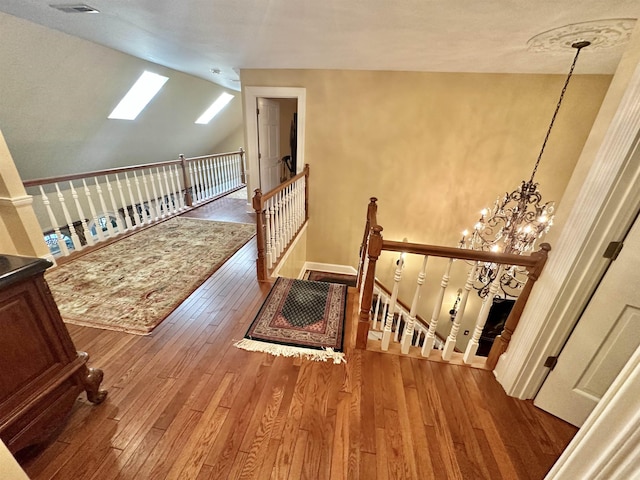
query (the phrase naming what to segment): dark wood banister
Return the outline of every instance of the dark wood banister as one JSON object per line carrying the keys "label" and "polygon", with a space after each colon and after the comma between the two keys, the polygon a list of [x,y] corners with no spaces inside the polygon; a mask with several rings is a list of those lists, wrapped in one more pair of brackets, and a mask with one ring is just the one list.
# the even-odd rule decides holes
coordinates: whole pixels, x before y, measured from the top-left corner
{"label": "dark wood banister", "polygon": [[303,171],[265,194],[259,189],[255,189],[252,201],[252,205],[256,214],[256,224],[257,236],[256,234],[257,252],[256,266],[257,276],[259,281],[267,281],[268,277],[268,270],[265,252],[264,221],[264,208],[266,201],[284,190],[295,182],[305,177],[305,223],[309,217],[308,205],[309,191],[309,165],[305,164]]}
{"label": "dark wood banister", "polygon": [[[506,322],[502,333],[495,340],[486,362],[487,368],[494,369],[500,356],[506,351],[512,335],[516,328],[534,284],[537,280],[547,260],[548,252],[552,249],[548,243],[542,243],[539,250],[528,256],[469,250],[453,247],[435,246],[385,240],[382,237],[383,228],[377,224],[377,198],[371,197],[367,210],[367,218],[365,232],[365,237],[362,244],[358,274],[358,286],[362,291],[362,301],[358,321],[356,339],[356,348],[366,349],[367,340],[371,317],[371,308],[375,278],[375,265],[379,256],[383,250],[458,259],[520,266],[527,267],[528,278]],[[369,258],[369,263],[363,285],[362,279],[365,256]]]}

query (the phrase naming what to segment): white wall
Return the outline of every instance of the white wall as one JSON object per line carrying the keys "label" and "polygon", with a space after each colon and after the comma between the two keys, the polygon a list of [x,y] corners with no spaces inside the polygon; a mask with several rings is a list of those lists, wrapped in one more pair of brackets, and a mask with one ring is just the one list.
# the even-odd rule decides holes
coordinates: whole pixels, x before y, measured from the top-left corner
{"label": "white wall", "polygon": [[[74,173],[127,165],[170,160],[182,153],[189,157],[213,153],[213,147],[242,126],[241,101],[237,92],[229,92],[237,96],[209,125],[194,125],[195,119],[225,90],[214,83],[190,76],[0,12],[0,66],[0,125],[22,180]],[[169,80],[157,96],[135,121],[107,120],[108,115],[144,70],[168,76]]]}

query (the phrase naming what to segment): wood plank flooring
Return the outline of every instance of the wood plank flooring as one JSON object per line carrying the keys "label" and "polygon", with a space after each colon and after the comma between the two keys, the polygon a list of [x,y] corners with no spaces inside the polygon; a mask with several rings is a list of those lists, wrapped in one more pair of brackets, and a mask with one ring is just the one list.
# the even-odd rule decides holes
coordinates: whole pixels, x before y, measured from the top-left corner
{"label": "wood plank flooring", "polygon": [[[346,366],[251,353],[231,346],[234,340],[242,338],[271,285],[255,281],[255,240],[250,241],[149,335],[141,336],[68,325],[77,348],[89,352],[91,365],[103,368],[109,396],[103,404],[95,407],[80,396],[66,425],[50,444],[19,457],[32,480],[204,479],[542,479],[577,429],[526,403],[506,396],[491,372],[377,352],[348,349]],[[230,220],[244,212],[224,213],[221,205],[211,205],[208,212],[195,210],[192,214]],[[234,208],[245,208],[242,200]]]}

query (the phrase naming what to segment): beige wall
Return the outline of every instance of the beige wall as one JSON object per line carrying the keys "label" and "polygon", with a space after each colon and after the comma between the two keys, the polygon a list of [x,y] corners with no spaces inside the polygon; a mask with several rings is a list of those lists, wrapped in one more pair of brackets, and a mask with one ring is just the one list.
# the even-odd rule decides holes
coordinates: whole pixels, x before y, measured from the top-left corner
{"label": "beige wall", "polygon": [[[233,132],[232,132],[225,138],[214,146],[211,153],[221,153],[234,151],[238,151],[241,147],[246,150],[245,143],[244,134],[244,130],[241,122]],[[242,105],[240,99],[238,99],[238,105]]]}
{"label": "beige wall", "polygon": [[291,249],[279,270],[277,276],[289,278],[298,278],[302,270],[307,259],[307,229],[305,228],[298,238],[296,244]]}
{"label": "beige wall", "polygon": [[[511,190],[530,175],[565,76],[409,73],[397,72],[291,70],[242,70],[242,84],[249,86],[293,86],[307,88],[306,148],[304,161],[311,165],[310,213],[308,261],[355,266],[368,197],[379,197],[379,218],[386,238],[424,243],[455,245],[462,230],[473,225],[479,211],[503,192]],[[574,76],[537,176],[546,199],[560,199],[609,83],[610,76]]]}
{"label": "beige wall", "polygon": [[[106,168],[174,159],[181,153],[188,157],[212,153],[213,147],[238,129],[242,124],[241,100],[238,92],[229,92],[237,96],[207,125],[197,125],[193,122],[225,89],[211,82],[178,72],[0,12],[0,30],[2,34],[0,45],[0,125],[23,180]],[[134,121],[108,120],[107,116],[145,69],[167,76],[169,80],[156,97]]]}
{"label": "beige wall", "polygon": [[[306,261],[356,266],[368,198],[373,195],[379,198],[378,218],[387,239],[455,246],[463,230],[474,225],[481,209],[529,178],[565,79],[565,75],[528,75],[306,70],[242,70],[242,86],[282,86],[306,88],[306,146],[304,162],[310,164],[310,215]],[[545,200],[560,200],[609,84],[611,76],[578,76],[573,77],[537,175]],[[433,288],[425,288],[419,313],[429,320],[433,300],[444,266],[435,261],[431,281]],[[388,286],[395,257],[386,254],[380,261],[380,276]],[[454,290],[463,285],[466,269],[456,266],[450,283]],[[416,278],[421,261],[408,258],[404,274],[406,278]],[[471,312],[460,329],[470,329],[480,304],[477,295],[470,305]],[[407,282],[400,297],[410,303],[415,283]],[[442,311],[450,309],[454,295],[446,295]],[[457,343],[463,349],[472,332]]]}

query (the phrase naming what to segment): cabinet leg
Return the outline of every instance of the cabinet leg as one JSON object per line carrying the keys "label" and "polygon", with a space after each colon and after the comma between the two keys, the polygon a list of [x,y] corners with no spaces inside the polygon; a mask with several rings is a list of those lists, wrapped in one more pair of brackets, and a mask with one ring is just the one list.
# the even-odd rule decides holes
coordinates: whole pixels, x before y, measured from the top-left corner
{"label": "cabinet leg", "polygon": [[[105,390],[100,390],[100,385],[103,379],[103,370],[96,368],[90,368],[85,365],[83,369],[81,369],[79,373],[82,384],[86,392],[89,401],[95,404],[99,404],[103,402],[106,397],[108,392]],[[86,352],[78,352],[78,355],[86,361],[89,357]]]}

